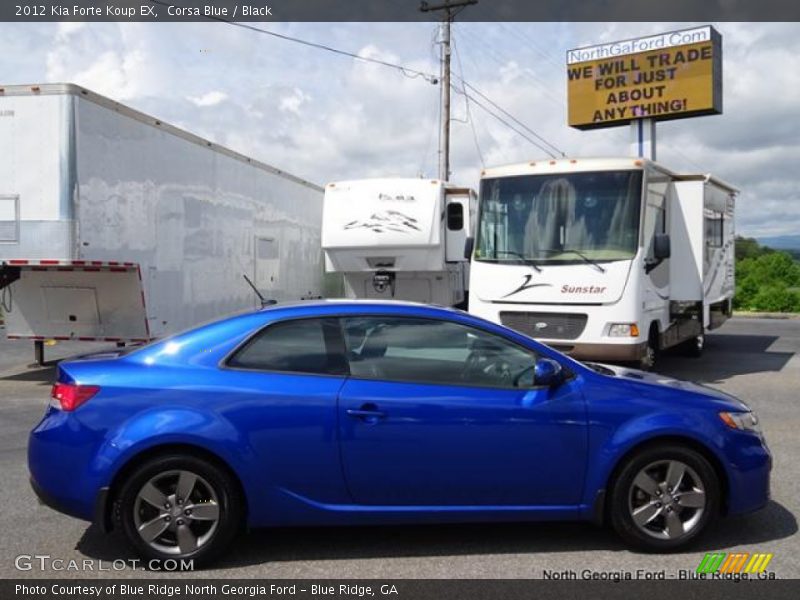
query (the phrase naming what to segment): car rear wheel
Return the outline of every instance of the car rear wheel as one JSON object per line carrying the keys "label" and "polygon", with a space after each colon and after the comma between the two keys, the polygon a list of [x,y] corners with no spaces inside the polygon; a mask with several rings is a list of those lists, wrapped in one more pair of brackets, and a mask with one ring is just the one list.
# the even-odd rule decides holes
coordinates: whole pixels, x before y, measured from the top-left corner
{"label": "car rear wheel", "polygon": [[228,473],[214,464],[191,455],[168,455],[154,458],[138,466],[123,482],[118,499],[117,517],[121,522],[121,528],[129,542],[139,554],[149,559],[192,559],[195,565],[205,563],[219,554],[230,542],[238,530],[242,515],[240,495],[236,484]]}
{"label": "car rear wheel", "polygon": [[701,454],[687,447],[676,445],[652,446],[636,454],[623,465],[611,488],[610,521],[616,532],[631,546],[646,551],[672,551],[686,546],[702,532],[719,512],[720,484],[714,469]]}

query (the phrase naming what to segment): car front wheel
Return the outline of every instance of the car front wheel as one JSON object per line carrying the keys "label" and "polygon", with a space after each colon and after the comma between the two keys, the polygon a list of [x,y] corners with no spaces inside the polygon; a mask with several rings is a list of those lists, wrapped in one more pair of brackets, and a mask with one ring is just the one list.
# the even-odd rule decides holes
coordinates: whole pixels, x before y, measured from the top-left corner
{"label": "car front wheel", "polygon": [[610,521],[617,533],[631,546],[646,551],[672,551],[686,546],[706,528],[719,511],[720,487],[718,478],[713,468],[701,454],[689,448],[677,445],[652,446],[636,454],[624,464],[611,488],[610,509]]}
{"label": "car front wheel", "polygon": [[230,542],[238,530],[242,514],[238,488],[230,475],[223,469],[192,455],[170,455],[153,458],[135,468],[122,484],[116,514],[126,538],[138,553],[148,559],[164,560],[171,559],[191,559],[195,565],[205,563],[219,554]]}

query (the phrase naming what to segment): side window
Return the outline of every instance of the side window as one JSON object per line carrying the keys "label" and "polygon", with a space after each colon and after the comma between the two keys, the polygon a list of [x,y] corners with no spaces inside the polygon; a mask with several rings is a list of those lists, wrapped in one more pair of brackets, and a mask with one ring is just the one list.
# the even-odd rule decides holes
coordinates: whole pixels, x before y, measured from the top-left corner
{"label": "side window", "polygon": [[723,233],[724,217],[723,213],[713,211],[705,215],[706,241],[707,245],[714,247],[721,247],[723,244]]}
{"label": "side window", "polygon": [[324,374],[346,374],[345,358],[338,352],[328,350],[337,348],[339,336],[338,325],[336,319],[300,319],[291,321],[279,322],[268,326],[251,339],[228,360],[228,366],[247,369],[299,373]]}
{"label": "side window", "polygon": [[346,348],[352,377],[425,383],[481,386],[507,388],[532,387],[533,369],[536,359],[535,353],[493,334],[452,322],[429,319],[386,317],[343,318]]}
{"label": "side window", "polygon": [[464,225],[464,216],[463,205],[457,202],[452,202],[447,205],[447,211],[446,215],[447,229],[451,231],[459,231],[463,229]]}
{"label": "side window", "polygon": [[652,258],[654,253],[654,234],[667,233],[667,196],[673,188],[671,179],[662,173],[650,169],[647,174],[646,199],[642,240],[644,245],[648,250],[648,258]]}

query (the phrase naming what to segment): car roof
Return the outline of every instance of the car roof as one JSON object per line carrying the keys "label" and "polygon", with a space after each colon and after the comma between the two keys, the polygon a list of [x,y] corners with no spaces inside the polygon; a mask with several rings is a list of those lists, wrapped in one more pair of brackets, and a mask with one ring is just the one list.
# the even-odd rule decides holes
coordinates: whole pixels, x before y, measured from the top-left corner
{"label": "car roof", "polygon": [[278,313],[287,311],[295,313],[309,312],[308,314],[337,312],[350,313],[358,313],[365,310],[372,313],[384,309],[390,312],[401,312],[405,309],[412,313],[418,313],[425,312],[431,314],[467,314],[459,310],[448,307],[408,301],[392,300],[350,299],[315,299],[308,300],[281,302],[266,306],[257,312],[268,314]]}

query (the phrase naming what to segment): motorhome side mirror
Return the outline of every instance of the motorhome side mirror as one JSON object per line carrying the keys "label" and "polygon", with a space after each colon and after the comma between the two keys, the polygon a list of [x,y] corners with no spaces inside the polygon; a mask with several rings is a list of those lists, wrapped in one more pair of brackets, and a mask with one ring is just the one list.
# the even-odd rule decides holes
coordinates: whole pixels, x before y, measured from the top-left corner
{"label": "motorhome side mirror", "polygon": [[670,258],[671,252],[670,238],[668,234],[662,233],[657,233],[654,237],[654,258],[658,260],[662,260]]}
{"label": "motorhome side mirror", "polygon": [[562,366],[555,360],[547,358],[541,358],[537,360],[534,369],[534,386],[540,386],[553,387],[559,384],[563,380]]}
{"label": "motorhome side mirror", "polygon": [[475,241],[473,237],[467,237],[465,241],[464,252],[464,258],[468,260],[471,259],[474,247],[474,241]]}

